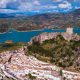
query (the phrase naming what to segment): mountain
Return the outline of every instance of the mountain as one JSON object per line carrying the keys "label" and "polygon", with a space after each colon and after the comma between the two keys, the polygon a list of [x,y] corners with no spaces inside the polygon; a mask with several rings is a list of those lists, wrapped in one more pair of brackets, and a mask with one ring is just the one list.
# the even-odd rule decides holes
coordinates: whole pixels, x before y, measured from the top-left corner
{"label": "mountain", "polygon": [[8,14],[4,13],[0,13],[0,18],[8,18],[12,17],[10,18],[14,17],[14,14],[10,14],[6,13]]}
{"label": "mountain", "polygon": [[0,32],[2,30],[5,25],[7,28],[7,29],[12,28],[14,28],[19,31],[20,31],[35,30],[45,28],[60,29],[70,27],[80,27],[80,9],[77,9],[73,11],[68,13],[47,13],[41,14],[34,12],[34,15],[33,12],[24,13],[24,16],[23,13],[12,14],[8,15],[10,14],[0,14],[2,15],[0,16],[5,18],[1,18],[0,21]]}
{"label": "mountain", "polygon": [[76,9],[73,13],[75,15],[80,15],[80,9]]}
{"label": "mountain", "polygon": [[36,15],[41,14],[37,12],[18,12],[16,13],[0,13],[0,18],[13,18],[20,17],[24,17]]}

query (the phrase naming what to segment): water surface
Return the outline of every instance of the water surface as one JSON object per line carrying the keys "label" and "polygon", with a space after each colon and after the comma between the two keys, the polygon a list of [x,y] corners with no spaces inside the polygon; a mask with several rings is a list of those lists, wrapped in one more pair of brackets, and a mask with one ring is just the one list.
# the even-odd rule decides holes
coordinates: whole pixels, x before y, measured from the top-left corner
{"label": "water surface", "polygon": [[[22,32],[18,32],[15,30],[11,30],[5,33],[1,34],[0,35],[0,43],[2,43],[8,40],[12,40],[14,42],[29,42],[30,41],[32,37],[36,36],[44,32],[63,32],[67,31],[63,29],[57,30],[45,29],[43,30],[34,31]],[[76,33],[80,33],[80,29],[74,29],[75,34]]]}

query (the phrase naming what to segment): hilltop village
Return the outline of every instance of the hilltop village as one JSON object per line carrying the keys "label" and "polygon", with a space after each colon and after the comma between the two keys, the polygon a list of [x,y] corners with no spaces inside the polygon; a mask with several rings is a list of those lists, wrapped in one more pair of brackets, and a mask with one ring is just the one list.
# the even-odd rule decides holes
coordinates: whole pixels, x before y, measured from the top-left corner
{"label": "hilltop village", "polygon": [[[14,43],[10,42],[4,43],[2,46],[0,43],[0,47],[4,48],[4,51],[0,49],[0,80],[80,80],[80,47],[80,35],[76,34],[73,33],[73,28],[67,28],[66,32],[64,33],[43,33],[39,35],[32,38],[30,42],[23,44],[21,43],[16,45],[14,45]],[[22,45],[18,47],[19,44],[22,44]],[[7,46],[7,51],[6,49]]]}

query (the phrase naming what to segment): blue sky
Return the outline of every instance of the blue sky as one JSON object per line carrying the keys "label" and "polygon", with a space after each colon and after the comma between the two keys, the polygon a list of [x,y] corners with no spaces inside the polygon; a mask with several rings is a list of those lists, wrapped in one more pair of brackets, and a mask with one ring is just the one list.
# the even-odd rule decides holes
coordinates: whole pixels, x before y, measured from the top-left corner
{"label": "blue sky", "polygon": [[15,13],[19,12],[17,13],[23,12],[21,13],[28,12],[36,12],[38,13],[42,12],[40,13],[45,12],[66,12],[76,9],[80,8],[80,0],[0,0],[0,13]]}

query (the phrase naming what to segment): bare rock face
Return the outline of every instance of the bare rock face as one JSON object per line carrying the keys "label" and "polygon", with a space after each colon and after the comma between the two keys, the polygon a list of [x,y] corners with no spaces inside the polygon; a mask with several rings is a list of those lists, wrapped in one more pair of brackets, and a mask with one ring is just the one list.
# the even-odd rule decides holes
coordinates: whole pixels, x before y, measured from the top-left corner
{"label": "bare rock face", "polygon": [[62,35],[65,40],[70,41],[70,40],[79,41],[80,40],[80,36],[76,34],[69,34],[65,32],[66,33],[60,33],[54,32],[56,33],[43,33],[39,35],[32,38],[31,41],[32,42],[36,42],[43,43],[43,41],[51,39],[55,39],[58,35]]}
{"label": "bare rock face", "polygon": [[0,54],[0,63],[4,63],[8,62],[9,58],[10,60],[11,55],[9,51],[1,53]]}
{"label": "bare rock face", "polygon": [[80,79],[80,74],[78,73],[76,73],[68,71],[62,70],[62,76],[61,74],[60,76],[60,71],[61,69],[58,67],[54,65],[44,62],[37,60],[35,57],[31,56],[27,56],[24,54],[24,50],[22,48],[18,50],[5,52],[7,54],[3,54],[4,52],[0,54],[0,56],[3,61],[1,62],[0,63],[0,80],[30,80],[28,79],[32,80],[31,78],[35,78],[33,80],[46,80],[44,79],[49,80],[63,80],[63,76],[64,77],[71,80],[76,80]]}
{"label": "bare rock face", "polygon": [[43,33],[37,36],[32,38],[31,42],[37,42],[41,43],[46,40],[53,39],[54,39],[61,33]]}
{"label": "bare rock face", "polygon": [[[23,49],[21,49],[13,51],[5,52],[5,54],[1,53],[0,55],[2,60],[4,61],[0,62],[0,69],[2,70],[3,74],[9,78],[9,77],[14,79],[17,80],[29,80],[29,75],[30,73],[31,75],[30,79],[31,78],[37,78],[34,80],[46,80],[44,79],[51,80],[61,80],[61,75],[60,77],[59,71],[60,69],[59,68],[55,68],[55,71],[54,69],[54,65],[51,65],[51,64],[40,61],[35,58],[31,56],[25,56],[24,51]],[[2,76],[3,80],[6,80],[3,78],[6,78]],[[1,74],[1,70],[0,72]],[[7,78],[5,79],[7,80]]]}

